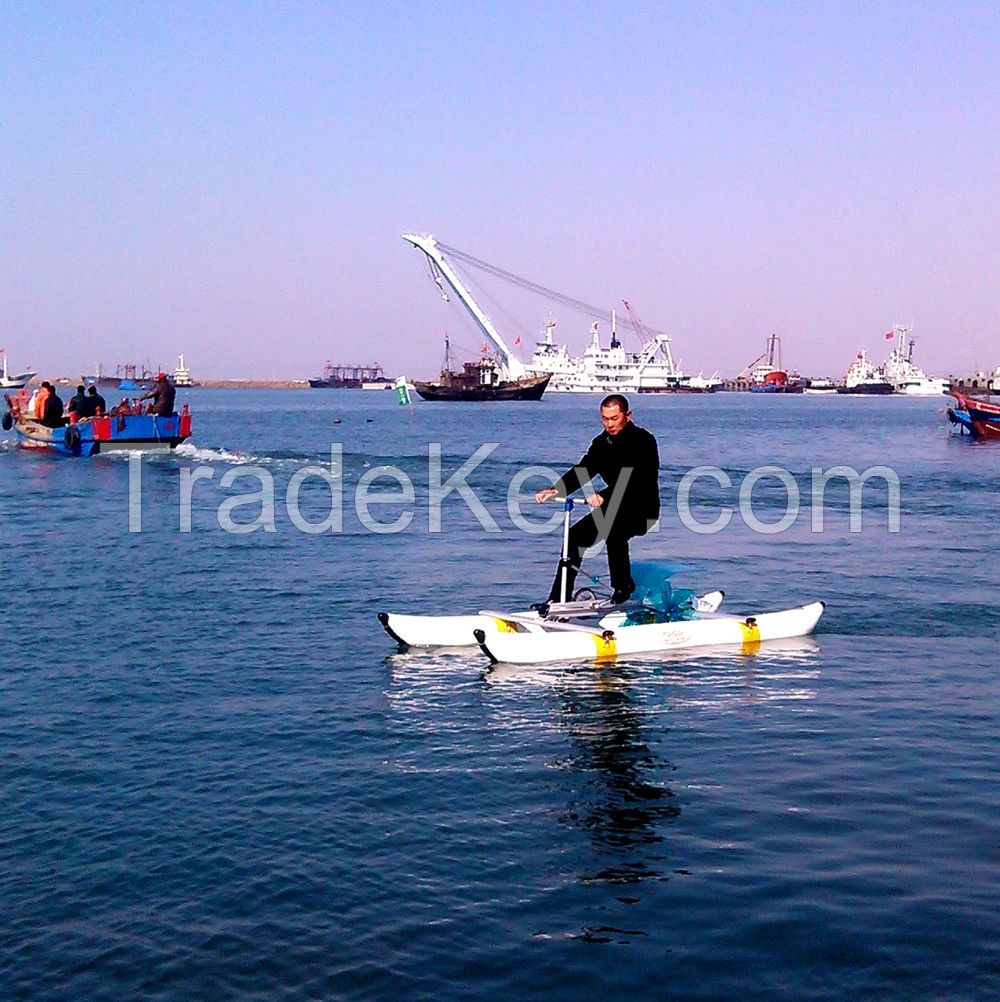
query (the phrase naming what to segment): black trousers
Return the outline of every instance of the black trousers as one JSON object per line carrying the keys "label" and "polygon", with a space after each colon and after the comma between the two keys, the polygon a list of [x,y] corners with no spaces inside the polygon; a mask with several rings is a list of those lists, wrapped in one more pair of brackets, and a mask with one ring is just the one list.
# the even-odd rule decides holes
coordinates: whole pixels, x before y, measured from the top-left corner
{"label": "black trousers", "polygon": [[[634,537],[643,535],[648,531],[649,522],[625,519],[620,512],[610,527],[604,506],[600,506],[601,520],[599,524],[593,510],[570,527],[568,557],[570,565],[567,569],[567,597],[571,598],[576,577],[581,565],[585,551],[601,540],[605,540],[611,586],[613,590],[631,591],[634,587],[631,575],[629,540]],[[557,572],[549,597],[549,601],[559,601],[562,593],[562,567]]]}

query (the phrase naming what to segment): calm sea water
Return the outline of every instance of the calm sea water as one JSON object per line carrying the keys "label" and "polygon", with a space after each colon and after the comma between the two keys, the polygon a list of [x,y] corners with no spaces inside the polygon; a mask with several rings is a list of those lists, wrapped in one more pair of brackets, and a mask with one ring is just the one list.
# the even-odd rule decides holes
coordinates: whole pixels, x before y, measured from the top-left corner
{"label": "calm sea water", "polygon": [[[998,718],[1000,448],[949,437],[941,400],[728,396],[636,399],[636,420],[660,438],[665,508],[662,531],[634,544],[633,555],[683,563],[675,584],[727,590],[726,607],[751,612],[824,599],[829,606],[814,641],[720,653],[638,658],[610,666],[489,667],[480,653],[399,654],[377,626],[377,610],[462,611],[535,601],[548,589],[559,537],[518,532],[505,505],[509,481],[528,464],[569,465],[597,430],[597,399],[554,397],[532,404],[395,406],[389,393],[190,391],[196,437],[178,456],[145,459],[129,518],[130,462],[118,457],[76,461],[0,449],[6,611],[0,689],[0,996],[4,999],[568,999],[994,999],[1000,992],[1000,745]],[[675,499],[682,474],[699,464],[722,468],[734,487],[698,480],[691,511],[705,523],[734,507],[745,476],[764,464],[788,469],[802,493],[802,513],[785,533],[753,533],[737,513],[724,531],[709,536],[683,528]],[[888,532],[889,492],[874,480],[865,489],[862,532],[849,532],[847,487],[830,484],[823,532],[811,532],[811,470],[887,466],[900,478],[900,532]],[[429,507],[429,446],[439,442],[445,479],[489,442],[500,444],[466,479],[499,531],[486,532],[458,491]],[[398,534],[366,530],[353,503],[359,483],[390,463],[414,483],[411,503],[394,480],[376,476],[373,518],[414,517]],[[301,532],[285,505],[297,484],[297,513],[319,525],[331,513],[331,484],[301,470],[330,461],[332,443],[343,447],[331,481],[344,493],[341,531]],[[785,511],[786,488],[772,478],[753,490],[755,516],[775,523]],[[274,483],[274,531],[231,532],[267,523],[267,481]]]}

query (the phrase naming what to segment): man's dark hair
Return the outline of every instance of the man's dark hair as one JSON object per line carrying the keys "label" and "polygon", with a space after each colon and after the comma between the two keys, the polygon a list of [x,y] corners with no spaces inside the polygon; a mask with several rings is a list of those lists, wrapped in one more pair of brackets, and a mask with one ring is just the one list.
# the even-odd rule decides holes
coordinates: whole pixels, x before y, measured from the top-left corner
{"label": "man's dark hair", "polygon": [[91,395],[97,395],[97,389],[96,385],[91,384],[87,392]]}
{"label": "man's dark hair", "polygon": [[602,400],[600,407],[602,408],[618,406],[623,414],[629,413],[629,404],[627,399],[624,395],[615,393],[607,396]]}
{"label": "man's dark hair", "polygon": [[77,388],[77,393],[82,394],[84,393],[84,386],[82,385],[78,385]]}

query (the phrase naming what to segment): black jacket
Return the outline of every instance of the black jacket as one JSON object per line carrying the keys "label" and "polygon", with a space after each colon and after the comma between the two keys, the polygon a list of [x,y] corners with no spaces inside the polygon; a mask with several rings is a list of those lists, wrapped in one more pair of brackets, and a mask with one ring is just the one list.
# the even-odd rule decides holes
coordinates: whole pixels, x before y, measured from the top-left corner
{"label": "black jacket", "polygon": [[[585,480],[599,476],[609,488],[600,492],[604,500],[604,508],[610,503],[616,485],[624,469],[631,469],[616,517],[637,525],[654,521],[659,517],[660,503],[658,483],[659,461],[657,444],[653,435],[629,421],[615,437],[603,432],[593,439],[586,453],[574,468],[566,472],[554,486],[560,496],[567,496],[580,489]],[[580,467],[587,475],[581,478]]]}
{"label": "black jacket", "polygon": [[49,427],[58,427],[62,425],[64,412],[63,403],[60,397],[53,392],[45,401],[44,408],[44,414],[41,423]]}
{"label": "black jacket", "polygon": [[88,394],[85,398],[84,403],[81,409],[80,413],[82,417],[95,417],[99,409],[103,415],[107,413],[107,407],[105,399],[99,394]]}

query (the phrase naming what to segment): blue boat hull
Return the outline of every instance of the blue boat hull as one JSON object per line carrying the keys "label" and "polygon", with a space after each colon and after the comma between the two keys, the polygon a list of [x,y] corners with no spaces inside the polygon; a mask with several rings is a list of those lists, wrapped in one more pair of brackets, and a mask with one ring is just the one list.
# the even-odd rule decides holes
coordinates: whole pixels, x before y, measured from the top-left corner
{"label": "blue boat hull", "polygon": [[50,428],[28,418],[21,418],[12,426],[21,446],[75,456],[90,456],[117,451],[132,451],[167,452],[175,448],[189,437],[191,432],[191,417],[187,414],[165,416],[147,415],[111,416],[82,421],[62,427]]}

